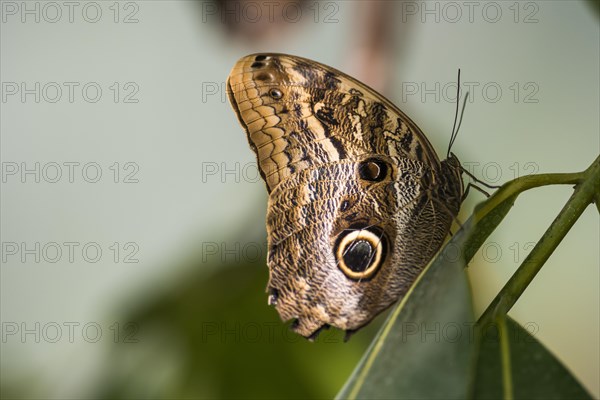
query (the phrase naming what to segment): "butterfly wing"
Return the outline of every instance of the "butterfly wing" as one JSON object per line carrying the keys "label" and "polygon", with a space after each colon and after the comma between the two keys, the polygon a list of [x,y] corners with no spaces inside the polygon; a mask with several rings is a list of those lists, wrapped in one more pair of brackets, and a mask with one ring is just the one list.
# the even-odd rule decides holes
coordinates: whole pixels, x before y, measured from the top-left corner
{"label": "butterfly wing", "polygon": [[228,79],[228,95],[258,160],[259,169],[270,193],[267,215],[269,282],[270,300],[284,320],[296,319],[294,330],[310,338],[323,327],[330,325],[349,331],[358,329],[402,296],[441,245],[458,210],[454,201],[449,207],[439,200],[440,187],[463,185],[447,180],[448,175],[428,140],[415,123],[389,101],[365,85],[333,68],[299,57],[277,54],[255,54],[237,61]]}

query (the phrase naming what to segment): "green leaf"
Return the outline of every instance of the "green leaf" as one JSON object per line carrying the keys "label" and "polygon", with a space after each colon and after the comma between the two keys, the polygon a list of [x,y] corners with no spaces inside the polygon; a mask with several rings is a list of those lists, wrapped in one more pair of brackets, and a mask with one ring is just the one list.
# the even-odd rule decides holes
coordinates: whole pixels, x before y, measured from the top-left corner
{"label": "green leaf", "polygon": [[[485,202],[481,203],[477,206],[473,215],[465,224],[463,227],[445,247],[444,252],[450,251],[453,247],[458,246],[461,250],[463,259],[466,260],[465,265],[471,260],[477,251],[508,213],[514,204],[517,194],[506,197],[495,203],[494,202],[495,198],[491,198]],[[493,203],[494,207],[492,208],[487,205]]]}
{"label": "green leaf", "polygon": [[477,331],[479,339],[478,353],[472,398],[478,399],[590,399],[591,397],[582,386],[564,366],[528,331],[508,316],[503,316],[495,323],[482,328],[478,326]]}

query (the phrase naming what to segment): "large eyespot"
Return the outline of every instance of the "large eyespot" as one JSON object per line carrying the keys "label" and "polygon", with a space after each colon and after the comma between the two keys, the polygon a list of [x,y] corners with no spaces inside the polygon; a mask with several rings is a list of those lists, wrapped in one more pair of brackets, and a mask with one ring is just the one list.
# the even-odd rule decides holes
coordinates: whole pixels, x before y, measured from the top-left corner
{"label": "large eyespot", "polygon": [[385,254],[385,239],[379,229],[370,228],[368,229],[357,229],[346,233],[338,239],[335,248],[335,254],[338,262],[338,266],[347,277],[355,280],[371,278],[378,270],[383,263]]}
{"label": "large eyespot", "polygon": [[360,178],[367,181],[374,182],[379,182],[386,178],[388,171],[388,166],[386,162],[380,159],[376,158],[369,158],[362,161],[358,166],[358,173]]}

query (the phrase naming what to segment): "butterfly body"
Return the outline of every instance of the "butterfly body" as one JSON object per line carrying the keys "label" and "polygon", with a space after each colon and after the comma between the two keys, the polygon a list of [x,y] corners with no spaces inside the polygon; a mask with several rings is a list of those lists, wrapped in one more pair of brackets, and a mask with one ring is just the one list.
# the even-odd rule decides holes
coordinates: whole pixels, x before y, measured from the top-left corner
{"label": "butterfly body", "polygon": [[433,148],[416,124],[389,101],[365,85],[334,69],[303,58],[279,54],[255,54],[243,58],[236,63],[228,79],[229,98],[257,156],[259,169],[269,192],[267,215],[269,282],[269,302],[275,306],[283,320],[296,319],[292,329],[306,337],[314,337],[323,327],[334,326],[347,331],[357,330],[403,296],[442,244],[460,207],[463,191],[459,161],[452,155],[441,163]]}

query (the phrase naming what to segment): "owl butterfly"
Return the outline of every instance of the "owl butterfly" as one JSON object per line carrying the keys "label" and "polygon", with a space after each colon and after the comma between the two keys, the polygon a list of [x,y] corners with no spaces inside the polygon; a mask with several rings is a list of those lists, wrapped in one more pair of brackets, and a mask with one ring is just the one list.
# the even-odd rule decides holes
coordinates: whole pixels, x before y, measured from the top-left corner
{"label": "owl butterfly", "polygon": [[274,305],[283,320],[294,319],[292,330],[312,340],[324,328],[333,326],[346,331],[347,336],[369,322],[378,314],[403,297],[418,276],[442,245],[459,210],[463,195],[462,170],[458,159],[450,152],[447,159],[440,162],[431,144],[416,124],[388,100],[367,86],[335,69],[307,59],[281,54],[257,54],[244,57],[236,63],[228,78],[228,93],[231,104],[247,134],[250,146],[257,155],[259,170],[269,193],[267,216],[269,283],[269,304]]}

